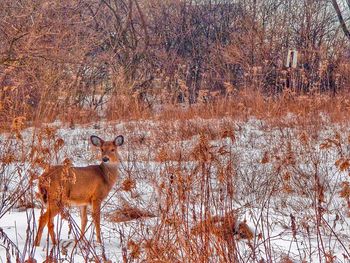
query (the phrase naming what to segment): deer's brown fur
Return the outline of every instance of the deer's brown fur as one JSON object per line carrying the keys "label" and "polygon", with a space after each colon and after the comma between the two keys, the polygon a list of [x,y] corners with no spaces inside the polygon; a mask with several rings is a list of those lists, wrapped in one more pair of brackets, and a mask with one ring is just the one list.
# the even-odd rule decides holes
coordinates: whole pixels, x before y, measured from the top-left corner
{"label": "deer's brown fur", "polygon": [[41,237],[44,228],[46,224],[53,244],[56,244],[53,219],[58,213],[62,212],[64,207],[69,206],[79,206],[81,214],[81,235],[83,236],[87,222],[87,207],[89,204],[92,208],[92,217],[96,229],[97,241],[101,243],[100,226],[100,216],[101,202],[105,199],[116,182],[118,178],[118,171],[117,166],[119,162],[117,148],[123,144],[124,138],[120,134],[115,140],[106,142],[96,136],[91,136],[91,141],[93,145],[100,148],[102,156],[102,161],[100,165],[92,165],[84,167],[73,167],[69,165],[65,165],[55,166],[42,174],[39,178],[39,195],[47,207],[46,211],[40,217],[38,230],[35,242],[36,247],[40,245]]}

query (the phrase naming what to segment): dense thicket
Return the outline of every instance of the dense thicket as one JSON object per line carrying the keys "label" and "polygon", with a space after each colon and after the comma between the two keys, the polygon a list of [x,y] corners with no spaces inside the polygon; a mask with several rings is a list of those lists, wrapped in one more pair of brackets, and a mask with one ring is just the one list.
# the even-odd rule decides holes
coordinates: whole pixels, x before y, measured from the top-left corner
{"label": "dense thicket", "polygon": [[[94,109],[114,97],[131,97],[150,104],[155,101],[165,103],[205,101],[218,94],[228,96],[238,89],[258,89],[267,94],[275,94],[286,89],[297,92],[316,92],[330,91],[334,93],[349,86],[349,40],[342,29],[347,28],[346,21],[350,14],[347,2],[324,0],[216,0],[65,0],[61,1],[41,0],[3,0],[0,4],[0,117],[2,121],[17,116],[25,116],[30,119],[50,116],[50,112],[65,109],[73,109],[87,105]],[[295,49],[299,52],[297,69],[285,68],[287,55],[289,49]]]}

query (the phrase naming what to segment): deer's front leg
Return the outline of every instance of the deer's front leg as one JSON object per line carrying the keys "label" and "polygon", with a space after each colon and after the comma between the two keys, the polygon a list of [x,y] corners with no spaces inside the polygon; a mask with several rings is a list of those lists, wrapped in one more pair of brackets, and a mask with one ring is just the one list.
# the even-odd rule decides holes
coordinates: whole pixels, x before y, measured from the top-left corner
{"label": "deer's front leg", "polygon": [[81,224],[81,234],[80,238],[83,238],[85,231],[85,230],[87,223],[87,206],[81,206],[80,208]]}
{"label": "deer's front leg", "polygon": [[92,203],[92,208],[93,212],[92,215],[95,226],[97,238],[97,240],[100,244],[101,243],[100,226],[100,217],[101,201],[99,200],[94,200]]}

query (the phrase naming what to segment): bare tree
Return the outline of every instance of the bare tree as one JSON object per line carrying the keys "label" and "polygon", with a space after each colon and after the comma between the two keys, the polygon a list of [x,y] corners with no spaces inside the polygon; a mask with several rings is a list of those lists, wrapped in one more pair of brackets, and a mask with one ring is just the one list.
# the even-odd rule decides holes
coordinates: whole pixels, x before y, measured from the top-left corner
{"label": "bare tree", "polygon": [[[332,0],[332,4],[337,14],[338,19],[344,33],[346,37],[350,40],[350,32],[348,27],[344,19],[338,3],[337,0]],[[348,9],[349,13],[350,11],[350,0],[346,0],[349,11]]]}
{"label": "bare tree", "polygon": [[[226,86],[256,88],[266,90],[282,90],[286,85],[280,85],[285,57],[289,48],[297,48],[303,55],[300,65],[306,71],[298,77],[298,90],[305,92],[316,86],[321,90],[328,90],[336,82],[332,77],[343,60],[342,55],[348,48],[348,43],[337,34],[338,29],[334,14],[335,9],[344,31],[349,38],[349,30],[339,1],[286,0],[234,0],[216,1],[170,0],[166,1],[154,0],[114,0],[62,1],[55,3],[45,0],[38,1],[28,0],[17,2],[6,0],[0,2],[0,98],[1,104],[0,119],[5,121],[17,116],[25,116],[31,120],[38,118],[55,118],[63,110],[88,107],[93,110],[109,100],[111,94],[133,96],[137,95],[141,101],[146,101],[151,95],[158,96],[158,92],[168,94],[172,101],[197,102],[200,89],[225,94]],[[319,76],[319,66],[323,60],[332,66]],[[349,8],[349,0],[343,6]]]}

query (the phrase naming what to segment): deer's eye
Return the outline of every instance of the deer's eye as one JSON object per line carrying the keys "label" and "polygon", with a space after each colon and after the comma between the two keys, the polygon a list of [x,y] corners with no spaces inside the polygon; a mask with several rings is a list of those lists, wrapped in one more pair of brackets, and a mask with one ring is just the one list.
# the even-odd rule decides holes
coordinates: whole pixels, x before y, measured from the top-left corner
{"label": "deer's eye", "polygon": [[115,149],[110,150],[113,152],[115,152]]}

